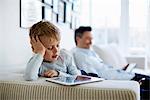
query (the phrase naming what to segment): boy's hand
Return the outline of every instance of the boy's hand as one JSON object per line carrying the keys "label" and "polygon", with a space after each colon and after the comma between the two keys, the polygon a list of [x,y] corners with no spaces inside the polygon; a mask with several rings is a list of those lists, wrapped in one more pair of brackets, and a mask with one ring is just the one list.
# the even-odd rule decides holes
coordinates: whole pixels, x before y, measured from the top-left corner
{"label": "boy's hand", "polygon": [[43,57],[45,54],[46,49],[40,41],[38,36],[34,37],[36,38],[32,37],[30,38],[30,42],[32,46],[32,50],[34,53],[38,53],[42,54]]}
{"label": "boy's hand", "polygon": [[59,75],[59,72],[55,70],[49,70],[45,72],[42,74],[42,76],[51,78]]}

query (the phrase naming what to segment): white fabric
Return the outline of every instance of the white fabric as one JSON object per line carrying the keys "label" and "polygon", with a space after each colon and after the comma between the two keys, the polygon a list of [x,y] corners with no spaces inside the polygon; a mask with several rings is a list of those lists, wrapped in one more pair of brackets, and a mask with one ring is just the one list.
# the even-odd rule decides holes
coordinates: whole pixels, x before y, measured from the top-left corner
{"label": "white fabric", "polygon": [[[110,80],[105,80],[101,82],[96,82],[87,84],[79,85],[76,87],[81,87],[85,88],[83,87],[88,88],[86,87],[93,89],[91,88],[95,89],[99,89],[97,90],[102,89],[127,89],[131,90],[136,94],[137,100],[140,100],[140,87],[138,83],[139,82],[133,81],[126,81]],[[29,84],[27,80],[26,82],[23,77],[23,74],[14,73],[6,72],[4,73],[0,72],[0,83],[4,81],[12,82],[12,84],[22,84],[20,83],[24,84],[23,83],[28,85]],[[49,85],[54,86],[58,86],[57,84],[51,83],[45,81],[46,79],[47,78],[42,78],[42,77],[40,78],[36,81],[32,81],[33,84],[37,83],[38,84],[41,86],[41,84],[44,85],[51,86]],[[6,76],[5,78],[3,77]]]}
{"label": "white fabric", "polygon": [[129,73],[121,69],[116,69],[111,66],[108,65],[103,62],[93,50],[87,49],[77,47],[75,48],[74,48],[72,52],[74,57],[74,60],[76,65],[80,70],[84,70],[87,73],[94,73],[98,75],[100,77],[111,80],[130,80],[136,75],[133,73]]}
{"label": "white fabric", "polygon": [[108,45],[93,45],[93,49],[99,56],[104,62],[105,63],[112,66],[117,69],[121,69],[128,64],[126,58],[122,55],[120,50],[119,49],[116,44],[110,44]]}
{"label": "white fabric", "polygon": [[42,73],[43,73],[49,69],[51,69],[55,70],[59,72],[59,76],[67,76],[80,74],[75,65],[73,61],[73,57],[67,53],[66,49],[64,52],[64,49],[61,49],[60,52],[58,59],[54,62],[49,62],[43,61],[43,57],[41,54],[37,54],[39,53],[33,55],[28,62],[27,65],[25,72],[25,76],[24,74],[25,79],[30,81],[37,80],[39,76],[37,75],[42,75]]}

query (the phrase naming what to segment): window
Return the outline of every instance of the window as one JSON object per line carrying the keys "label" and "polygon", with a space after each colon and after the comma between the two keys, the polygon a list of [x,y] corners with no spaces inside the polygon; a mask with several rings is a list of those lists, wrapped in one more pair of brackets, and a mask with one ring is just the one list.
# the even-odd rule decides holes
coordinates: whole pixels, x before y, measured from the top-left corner
{"label": "window", "polygon": [[146,41],[147,27],[148,7],[148,0],[129,0],[129,50],[131,53],[136,52],[137,54],[140,53],[144,53],[145,51],[146,45]]}
{"label": "window", "polygon": [[121,48],[125,51],[129,51],[131,53],[136,51],[133,50],[137,50],[137,54],[141,52],[141,53],[144,52],[147,45],[146,43],[147,41],[146,40],[148,28],[148,18],[149,0],[80,0],[82,1],[81,8],[81,13],[82,17],[80,19],[80,25],[91,25],[94,30],[95,39],[96,43],[110,43],[114,42],[116,43],[120,43]]}

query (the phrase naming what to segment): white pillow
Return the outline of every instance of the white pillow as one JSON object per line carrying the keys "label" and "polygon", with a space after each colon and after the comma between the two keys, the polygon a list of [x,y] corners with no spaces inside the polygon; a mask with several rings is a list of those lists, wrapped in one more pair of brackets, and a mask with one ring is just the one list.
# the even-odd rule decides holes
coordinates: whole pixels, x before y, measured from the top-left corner
{"label": "white pillow", "polygon": [[119,49],[116,44],[111,44],[107,45],[102,45],[104,46],[100,45],[93,45],[93,49],[104,62],[104,63],[109,65],[112,66],[117,69],[121,69],[128,64],[126,59],[121,53],[119,50]]}

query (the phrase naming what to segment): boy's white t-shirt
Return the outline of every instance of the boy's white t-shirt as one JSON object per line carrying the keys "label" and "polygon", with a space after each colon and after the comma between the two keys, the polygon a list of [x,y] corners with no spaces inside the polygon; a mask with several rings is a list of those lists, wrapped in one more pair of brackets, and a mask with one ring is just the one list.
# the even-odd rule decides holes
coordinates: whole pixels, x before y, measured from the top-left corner
{"label": "boy's white t-shirt", "polygon": [[60,50],[60,54],[58,58],[55,62],[49,63],[51,62],[43,62],[43,56],[40,54],[34,54],[27,64],[26,70],[24,76],[25,79],[28,80],[37,80],[38,76],[39,75],[40,75],[49,69],[55,70],[59,72],[59,76],[77,75],[78,74],[79,76],[80,72],[75,65],[73,60],[72,56],[67,53],[66,51],[62,50]]}

